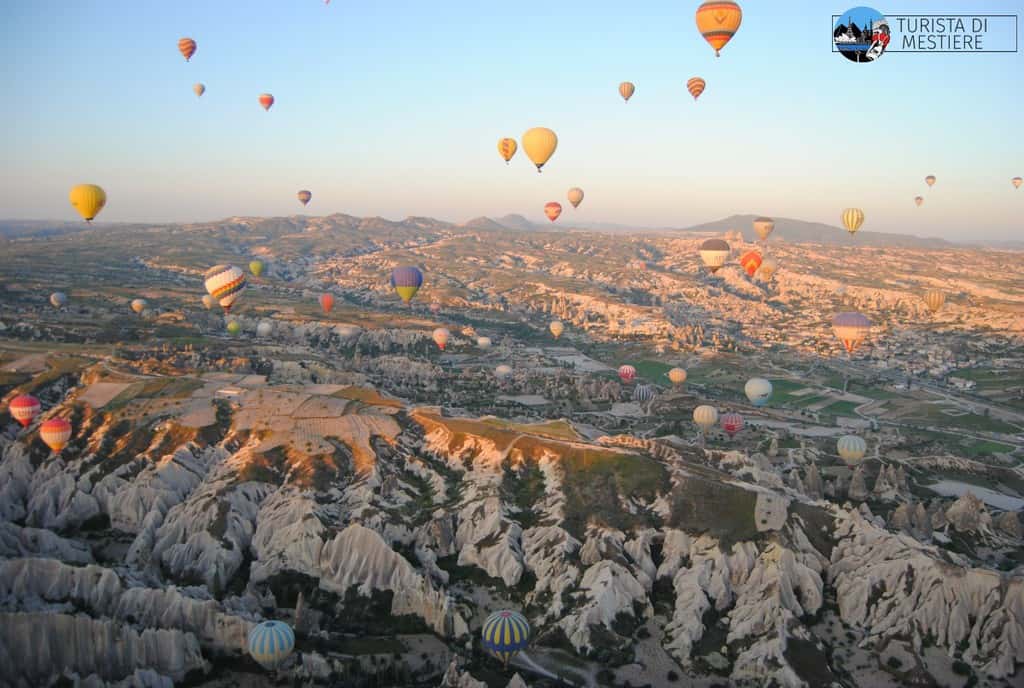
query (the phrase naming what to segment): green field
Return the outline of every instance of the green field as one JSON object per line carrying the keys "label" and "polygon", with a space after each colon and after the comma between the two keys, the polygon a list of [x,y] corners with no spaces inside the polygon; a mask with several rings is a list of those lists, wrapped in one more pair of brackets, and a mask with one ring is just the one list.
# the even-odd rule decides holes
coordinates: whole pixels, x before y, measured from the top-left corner
{"label": "green field", "polygon": [[481,420],[482,423],[495,427],[516,432],[538,435],[568,441],[578,441],[582,439],[569,422],[563,419],[529,424],[518,424],[497,418],[489,417]]}
{"label": "green field", "polygon": [[660,384],[668,384],[667,374],[674,366],[657,361],[643,360],[633,364],[637,371],[638,376],[652,382]]}
{"label": "green field", "polygon": [[846,401],[838,401],[823,409],[823,412],[835,415],[851,416],[852,417],[856,416],[855,410],[860,404],[856,402]]}

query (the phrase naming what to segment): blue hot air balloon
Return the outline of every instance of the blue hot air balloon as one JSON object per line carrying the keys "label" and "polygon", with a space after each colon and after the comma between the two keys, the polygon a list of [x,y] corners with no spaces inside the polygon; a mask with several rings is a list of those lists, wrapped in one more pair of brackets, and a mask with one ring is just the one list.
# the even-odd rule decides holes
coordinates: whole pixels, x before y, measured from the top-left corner
{"label": "blue hot air balloon", "polygon": [[295,638],[294,633],[290,626],[280,621],[267,620],[251,628],[248,638],[248,646],[251,656],[266,669],[276,669],[291,653],[295,644]]}
{"label": "blue hot air balloon", "polygon": [[409,303],[423,284],[423,274],[419,269],[413,266],[397,267],[393,270],[390,281],[391,285],[400,296],[404,302]]}
{"label": "blue hot air balloon", "polygon": [[522,614],[511,610],[501,610],[490,615],[486,620],[482,628],[482,644],[485,650],[501,661],[506,667],[511,659],[521,651],[527,647],[530,635],[530,627],[528,622]]}

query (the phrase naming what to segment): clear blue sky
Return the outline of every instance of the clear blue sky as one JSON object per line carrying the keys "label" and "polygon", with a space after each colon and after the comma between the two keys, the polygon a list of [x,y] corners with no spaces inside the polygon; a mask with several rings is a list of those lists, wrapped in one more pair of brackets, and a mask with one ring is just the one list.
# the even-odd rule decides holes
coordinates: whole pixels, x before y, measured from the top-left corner
{"label": "clear blue sky", "polygon": [[[396,218],[419,214],[458,221],[519,211],[540,222],[545,201],[560,200],[569,219],[678,227],[747,211],[836,223],[841,208],[855,204],[868,214],[864,229],[961,237],[1023,238],[1024,189],[1015,192],[1008,179],[1024,173],[1024,54],[888,54],[875,64],[856,65],[831,52],[831,17],[856,3],[743,1],[743,26],[718,60],[694,28],[695,1],[444,1],[266,0],[9,0],[2,25],[3,152],[0,217],[73,219],[66,192],[75,182],[99,183],[110,198],[101,221],[190,221],[244,215],[352,213]],[[497,155],[496,140],[539,125],[556,129],[561,145],[542,175],[535,174],[521,151],[507,168]],[[1024,13],[1024,3],[923,0],[908,7],[877,6],[883,12]],[[685,91],[686,79],[699,74],[709,83],[698,104]],[[176,50],[180,36],[192,36],[200,46],[190,64]],[[584,187],[587,199],[575,213],[563,199],[572,185]],[[636,82],[636,95],[625,105],[616,91],[620,80]],[[300,188],[312,189],[314,200],[304,212],[293,194]],[[278,101],[268,114],[256,102],[263,90]],[[190,91],[194,82],[204,82],[208,92],[199,100]],[[931,172],[940,181],[929,191],[922,179]],[[927,199],[920,210],[911,201],[918,193]]]}

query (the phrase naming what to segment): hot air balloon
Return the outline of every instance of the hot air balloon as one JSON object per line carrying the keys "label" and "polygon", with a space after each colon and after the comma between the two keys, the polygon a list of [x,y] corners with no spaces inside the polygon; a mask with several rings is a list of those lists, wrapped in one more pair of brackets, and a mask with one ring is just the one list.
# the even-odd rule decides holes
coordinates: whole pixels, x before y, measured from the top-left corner
{"label": "hot air balloon", "polygon": [[504,379],[509,377],[513,374],[513,369],[509,366],[504,364],[500,364],[495,369],[495,376],[500,379]]}
{"label": "hot air balloon", "polygon": [[178,49],[188,62],[195,53],[197,49],[197,44],[192,38],[184,37],[178,40]]}
{"label": "hot air balloon", "polygon": [[584,197],[584,191],[578,187],[574,187],[569,190],[567,195],[569,201],[574,208],[578,208]]}
{"label": "hot air balloon", "polygon": [[436,301],[432,301],[429,307],[430,312],[435,315],[440,313],[441,309],[441,304]]}
{"label": "hot air balloon", "polygon": [[555,339],[558,339],[564,331],[564,324],[559,320],[553,320],[549,325],[549,330]]}
{"label": "hot air balloon", "polygon": [[766,241],[769,235],[773,232],[775,224],[773,219],[766,217],[758,217],[753,222],[753,229],[762,242]]}
{"label": "hot air balloon", "polygon": [[24,427],[28,427],[39,414],[41,410],[41,405],[38,399],[31,395],[18,395],[10,401],[8,406],[8,410],[13,419],[20,423]]}
{"label": "hot air balloon", "polygon": [[618,375],[622,382],[627,383],[632,382],[636,377],[637,371],[632,365],[624,364],[618,370]]}
{"label": "hot air balloon", "polygon": [[47,420],[42,423],[39,429],[39,435],[42,440],[51,450],[54,454],[59,454],[66,445],[71,436],[72,432],[71,424],[63,418],[55,417]]}
{"label": "hot air balloon", "polygon": [[258,337],[266,337],[270,335],[273,329],[273,325],[270,321],[264,320],[257,325],[256,333]]}
{"label": "hot air balloon", "polygon": [[696,26],[704,38],[715,50],[716,57],[720,55],[720,51],[731,39],[739,29],[742,19],[742,10],[738,4],[729,0],[708,0],[700,5],[696,12]]}
{"label": "hot air balloon", "polygon": [[305,206],[311,201],[312,195],[309,190],[299,190],[296,195],[299,201]]}
{"label": "hot air balloon", "polygon": [[667,375],[668,375],[669,379],[673,385],[680,386],[684,384],[687,378],[687,374],[685,370],[676,366],[670,370]]}
{"label": "hot air balloon", "polygon": [[490,348],[492,344],[492,340],[488,337],[484,336],[477,337],[477,344],[480,349],[485,350]]}
{"label": "hot air balloon", "polygon": [[556,150],[558,142],[555,132],[547,128],[541,127],[534,127],[525,132],[522,137],[522,145],[527,155],[536,166],[539,172]]}
{"label": "hot air balloon", "polygon": [[269,111],[269,110],[275,101],[274,97],[268,93],[263,93],[258,97],[259,104],[263,107],[265,111]]}
{"label": "hot air balloon", "polygon": [[946,300],[946,293],[937,289],[929,289],[923,295],[923,299],[928,308],[933,314],[942,308]]}
{"label": "hot air balloon", "polygon": [[545,214],[551,222],[556,222],[562,211],[562,206],[556,202],[549,202],[545,204],[544,210]]}
{"label": "hot air balloon", "polygon": [[203,304],[208,310],[213,308],[215,301],[211,295],[207,294],[202,296],[201,300]]}
{"label": "hot air balloon", "polygon": [[719,415],[715,407],[708,405],[700,405],[695,408],[693,412],[693,420],[701,429],[705,433],[717,423]]}
{"label": "hot air balloon", "polygon": [[486,651],[501,661],[506,668],[510,660],[521,651],[527,647],[530,637],[530,627],[525,617],[520,613],[509,610],[501,610],[490,615],[485,621],[481,630],[481,643]]}
{"label": "hot air balloon", "polygon": [[193,87],[193,91],[197,97],[201,97],[205,92],[206,89],[204,84],[200,83],[196,83]]}
{"label": "hot air balloon", "polygon": [[854,465],[858,464],[865,455],[867,447],[865,440],[858,436],[854,435],[844,435],[837,440],[837,452],[842,459],[849,464]]}
{"label": "hot air balloon", "polygon": [[145,299],[138,298],[131,301],[130,304],[131,309],[137,314],[141,314],[146,309],[148,304]]}
{"label": "hot air balloon", "polygon": [[265,265],[261,260],[254,260],[249,263],[249,268],[252,275],[258,277],[263,273]]}
{"label": "hot air balloon", "polygon": [[395,268],[392,273],[390,281],[391,285],[405,303],[409,303],[419,290],[423,283],[423,274],[418,268],[411,266]]}
{"label": "hot air balloon", "polygon": [[236,335],[240,333],[242,328],[239,322],[235,320],[232,320],[227,323],[226,328],[227,332],[232,336]]}
{"label": "hot air balloon", "polygon": [[728,243],[721,239],[708,239],[702,243],[699,249],[699,253],[702,260],[711,272],[714,273],[724,265],[730,254],[730,248]]}
{"label": "hot air balloon", "polygon": [[734,437],[744,426],[744,421],[741,415],[737,413],[732,412],[722,415],[720,424],[723,430],[728,434],[730,438]]}
{"label": "hot air balloon", "polygon": [[694,98],[695,102],[704,91],[706,86],[705,80],[699,77],[691,77],[686,84],[687,89]]}
{"label": "hot air balloon", "polygon": [[871,325],[870,320],[858,312],[844,312],[838,314],[833,318],[832,325],[833,332],[843,345],[848,353],[852,354],[869,334]]}
{"label": "hot air balloon", "polygon": [[103,189],[97,185],[89,184],[75,185],[69,192],[69,202],[86,222],[91,222],[105,206],[107,198]]}
{"label": "hot air balloon", "polygon": [[930,187],[933,187],[936,181],[936,177],[933,175],[928,175],[925,179],[926,184]]}
{"label": "hot air balloon", "polygon": [[68,299],[65,293],[57,291],[51,294],[49,298],[50,303],[53,307],[58,309],[64,307],[67,303]]}
{"label": "hot air balloon", "polygon": [[518,146],[514,138],[501,138],[498,142],[498,151],[502,158],[508,163],[518,150]]}
{"label": "hot air balloon", "polygon": [[919,207],[923,204],[924,198],[921,196],[915,196],[914,199],[915,204]]}
{"label": "hot air balloon", "polygon": [[753,276],[762,264],[762,257],[760,253],[756,251],[749,251],[740,258],[740,264],[749,276]]}
{"label": "hot air balloon", "polygon": [[774,258],[770,257],[764,259],[759,269],[757,274],[760,279],[765,282],[770,281],[772,277],[778,268],[778,263]]}
{"label": "hot air balloon", "polygon": [[841,217],[843,223],[847,231],[852,235],[856,233],[864,222],[865,217],[863,211],[857,208],[848,208],[843,210]]}
{"label": "hot air balloon", "polygon": [[635,85],[632,83],[627,81],[625,82],[621,82],[619,86],[619,92],[623,99],[627,102],[631,98],[635,91]]}
{"label": "hot air balloon", "polygon": [[446,328],[441,327],[434,329],[432,335],[432,339],[441,351],[444,351],[450,336],[450,331]]}
{"label": "hot air balloon", "polygon": [[231,307],[240,297],[247,284],[246,277],[241,269],[233,265],[219,264],[209,269],[205,274],[205,287],[210,295],[216,300],[226,313],[230,312]]}
{"label": "hot air balloon", "polygon": [[635,387],[632,397],[633,401],[639,403],[644,403],[653,400],[655,394],[655,390],[653,386],[648,384],[640,384]]}
{"label": "hot air balloon", "polygon": [[760,407],[766,405],[771,396],[773,391],[773,387],[770,381],[759,377],[748,379],[744,389],[746,395],[749,401],[755,406]]}
{"label": "hot air balloon", "polygon": [[250,656],[266,669],[271,670],[276,669],[291,653],[294,648],[295,642],[294,632],[290,626],[280,621],[272,621],[268,620],[260,623],[251,629],[248,636],[248,647]]}
{"label": "hot air balloon", "polygon": [[1019,189],[1024,182],[1024,178],[1018,177],[1011,178],[1011,182],[1015,189]]}
{"label": "hot air balloon", "polygon": [[319,296],[319,303],[324,313],[330,313],[333,308],[334,302],[334,296],[329,293],[324,293]]}

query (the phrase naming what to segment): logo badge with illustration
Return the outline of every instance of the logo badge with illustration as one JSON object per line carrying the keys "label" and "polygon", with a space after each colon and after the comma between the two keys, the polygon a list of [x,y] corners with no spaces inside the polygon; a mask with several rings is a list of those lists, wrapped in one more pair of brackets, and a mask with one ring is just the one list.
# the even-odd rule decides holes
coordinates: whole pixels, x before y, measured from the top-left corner
{"label": "logo badge with illustration", "polygon": [[836,49],[847,59],[854,62],[872,62],[878,59],[886,50],[892,37],[887,19],[878,11],[869,7],[855,7],[843,13],[836,21],[833,32],[833,41]]}

